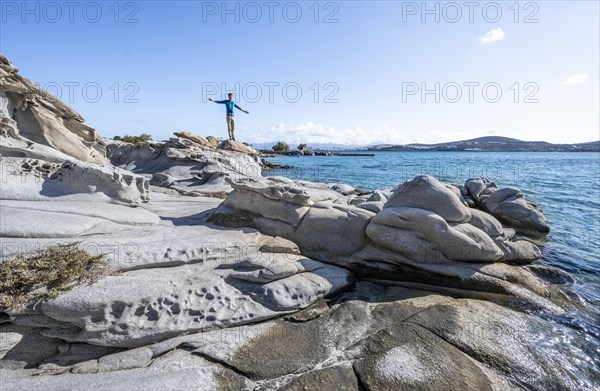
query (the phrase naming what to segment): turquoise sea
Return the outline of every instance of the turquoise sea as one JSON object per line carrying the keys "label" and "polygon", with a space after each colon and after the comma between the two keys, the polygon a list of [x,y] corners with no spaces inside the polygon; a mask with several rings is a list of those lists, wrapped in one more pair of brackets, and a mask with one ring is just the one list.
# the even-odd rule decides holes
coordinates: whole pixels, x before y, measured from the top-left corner
{"label": "turquoise sea", "polygon": [[486,176],[501,186],[514,186],[520,188],[528,199],[540,204],[551,227],[551,232],[542,248],[543,256],[539,262],[560,267],[570,273],[577,281],[563,290],[574,302],[574,309],[568,317],[554,320],[570,327],[583,339],[588,358],[597,361],[591,365],[598,365],[600,333],[600,153],[448,152],[380,152],[364,151],[376,155],[363,157],[337,156],[285,156],[266,159],[271,162],[293,166],[293,169],[265,170],[263,175],[282,175],[290,178],[329,183],[333,182],[344,183],[366,190],[393,188],[417,175],[426,174],[448,183],[462,183],[470,177]]}

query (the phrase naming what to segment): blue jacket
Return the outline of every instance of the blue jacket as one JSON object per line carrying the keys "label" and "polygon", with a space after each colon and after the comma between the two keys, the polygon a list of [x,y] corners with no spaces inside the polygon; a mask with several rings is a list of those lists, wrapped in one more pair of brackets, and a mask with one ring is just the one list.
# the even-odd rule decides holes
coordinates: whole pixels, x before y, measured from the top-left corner
{"label": "blue jacket", "polygon": [[220,101],[216,101],[216,103],[220,104],[224,104],[226,105],[226,109],[227,115],[233,116],[234,114],[234,107],[240,110],[244,110],[242,108],[237,105],[234,101],[224,100]]}

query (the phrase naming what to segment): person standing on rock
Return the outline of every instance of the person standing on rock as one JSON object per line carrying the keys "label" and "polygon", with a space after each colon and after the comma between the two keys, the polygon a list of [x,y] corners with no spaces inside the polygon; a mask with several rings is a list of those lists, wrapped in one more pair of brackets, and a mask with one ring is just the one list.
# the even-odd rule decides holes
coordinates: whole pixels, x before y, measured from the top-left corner
{"label": "person standing on rock", "polygon": [[226,120],[228,129],[229,139],[235,141],[234,130],[235,126],[234,107],[245,113],[249,115],[249,111],[243,109],[236,104],[233,99],[233,94],[229,92],[228,96],[228,100],[215,101],[214,99],[210,98],[207,100],[220,104],[226,104]]}

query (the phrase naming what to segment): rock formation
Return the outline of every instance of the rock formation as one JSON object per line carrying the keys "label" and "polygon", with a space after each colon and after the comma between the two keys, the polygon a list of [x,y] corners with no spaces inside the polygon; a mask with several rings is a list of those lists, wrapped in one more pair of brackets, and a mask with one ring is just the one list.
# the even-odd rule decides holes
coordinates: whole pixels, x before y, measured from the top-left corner
{"label": "rock formation", "polygon": [[432,177],[420,176],[393,189],[367,193],[343,184],[320,184],[280,177],[262,177],[259,154],[246,145],[182,132],[167,141],[132,144],[98,138],[76,113],[20,76],[7,59],[0,56],[1,140],[2,190],[0,194],[0,260],[37,252],[52,244],[73,243],[92,255],[101,255],[115,272],[90,284],[79,284],[55,297],[17,309],[0,308],[0,378],[3,389],[18,390],[150,389],[273,390],[331,389],[358,390],[427,390],[585,389],[593,386],[593,359],[583,350],[571,349],[571,342],[582,338],[578,331],[549,320],[550,316],[568,314],[568,305],[558,286],[573,281],[565,271],[536,263],[541,251],[527,235],[549,232],[542,213],[516,189],[499,187],[484,178],[471,178],[463,185],[444,184]]}
{"label": "rock formation", "polygon": [[39,159],[55,162],[60,162],[70,159],[75,159],[85,162],[103,164],[108,162],[105,156],[105,146],[93,129],[84,124],[81,116],[52,95],[44,91],[36,84],[18,74],[18,70],[7,58],[0,54],[0,153],[4,156]]}
{"label": "rock formation", "polygon": [[[527,239],[516,235],[513,229],[504,226],[493,216],[481,210],[466,206],[455,192],[432,177],[419,176],[394,190],[381,209],[367,210],[360,205],[383,201],[366,201],[357,205],[351,197],[290,185],[273,184],[267,179],[254,184],[232,182],[234,190],[210,218],[217,223],[230,220],[226,216],[245,214],[244,223],[264,233],[284,237],[297,243],[303,253],[315,259],[351,269],[360,277],[402,281],[421,288],[426,286],[434,291],[459,292],[470,297],[486,297],[561,312],[548,298],[553,287],[524,266],[541,257],[540,249]],[[549,273],[564,274],[558,269],[548,267]],[[369,198],[384,199],[384,194],[374,195]]]}
{"label": "rock formation", "polygon": [[462,189],[466,197],[470,197],[477,206],[500,219],[502,222],[522,232],[529,233],[548,234],[550,229],[539,206],[534,203],[526,201],[522,193],[519,189],[508,187],[499,189],[497,185],[486,178],[470,178]]}
{"label": "rock formation", "polygon": [[228,140],[219,142],[212,137],[210,142],[203,137],[180,133],[176,133],[179,137],[170,139],[164,142],[145,142],[133,144],[111,140],[105,140],[107,147],[107,154],[113,165],[147,177],[153,185],[169,188],[187,193],[199,192],[203,195],[212,195],[231,191],[231,187],[224,181],[226,177],[233,178],[237,180],[260,178],[262,169],[258,153],[249,147],[237,142]]}

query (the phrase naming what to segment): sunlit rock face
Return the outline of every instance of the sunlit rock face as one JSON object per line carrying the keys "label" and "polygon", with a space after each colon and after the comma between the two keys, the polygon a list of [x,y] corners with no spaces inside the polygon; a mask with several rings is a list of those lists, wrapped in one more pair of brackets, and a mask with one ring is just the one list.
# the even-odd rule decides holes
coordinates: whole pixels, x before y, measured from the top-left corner
{"label": "sunlit rock face", "polygon": [[43,90],[36,84],[18,74],[18,69],[5,57],[0,54],[0,154],[4,157],[15,157],[39,159],[54,162],[60,162],[71,159],[76,159],[84,162],[102,164],[108,163],[105,146],[94,129],[84,124],[83,118],[77,113],[58,99]]}
{"label": "sunlit rock face", "polygon": [[298,181],[283,177],[262,177],[260,155],[247,145],[178,131],[171,140],[133,143],[99,139],[76,113],[17,74],[16,68],[0,55],[0,165],[0,263],[15,256],[36,254],[50,245],[73,243],[91,255],[101,255],[112,272],[98,280],[83,284],[75,280],[69,290],[18,309],[0,308],[0,384],[6,390],[133,390],[322,390],[422,390],[593,389],[597,368],[584,347],[588,335],[550,320],[554,314],[565,320],[566,298],[557,288],[573,280],[562,270],[536,263],[541,251],[529,236],[549,232],[541,211],[514,188],[502,189],[483,178],[472,178],[463,185],[444,184],[429,176],[419,176],[393,189],[366,193],[345,184]]}

